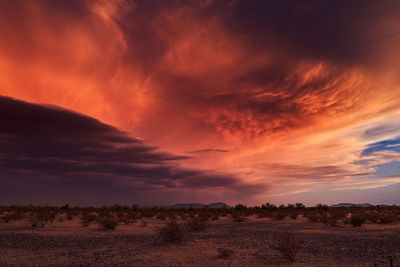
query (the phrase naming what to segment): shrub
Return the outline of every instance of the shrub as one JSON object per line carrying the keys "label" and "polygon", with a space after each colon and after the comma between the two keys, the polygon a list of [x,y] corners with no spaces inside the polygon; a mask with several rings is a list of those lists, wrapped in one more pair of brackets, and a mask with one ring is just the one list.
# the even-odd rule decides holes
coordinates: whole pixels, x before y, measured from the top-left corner
{"label": "shrub", "polygon": [[278,207],[276,205],[268,203],[261,205],[261,209],[265,209],[267,210],[274,211],[278,209]]}
{"label": "shrub", "polygon": [[34,228],[41,228],[45,226],[49,220],[48,214],[47,214],[44,212],[40,212],[38,213],[34,213],[30,214],[27,218],[28,223]]}
{"label": "shrub", "polygon": [[162,227],[158,229],[156,229],[155,237],[155,241],[158,242],[179,243],[185,240],[188,236],[188,230],[186,226],[182,224],[179,224],[175,221],[170,221]]}
{"label": "shrub", "polygon": [[127,219],[129,222],[130,223],[135,223],[139,217],[137,213],[135,212],[128,212],[127,215]]}
{"label": "shrub", "polygon": [[193,216],[195,217],[191,217],[188,221],[187,224],[190,230],[195,231],[204,231],[208,225],[208,220],[205,220],[196,216]]}
{"label": "shrub", "polygon": [[156,219],[160,220],[164,220],[162,221],[166,220],[166,215],[162,213],[158,214],[156,217]]}
{"label": "shrub", "polygon": [[235,210],[244,210],[248,208],[244,205],[242,204],[238,204],[235,206]]}
{"label": "shrub", "polygon": [[288,204],[287,207],[289,209],[293,209],[297,207],[293,204]]}
{"label": "shrub", "polygon": [[299,214],[296,212],[291,212],[289,215],[290,218],[294,220],[297,219],[297,218]]}
{"label": "shrub", "polygon": [[11,221],[23,219],[21,218],[23,217],[21,213],[16,212],[12,212],[12,213],[5,214],[2,218],[5,223],[7,223]]}
{"label": "shrub", "polygon": [[285,233],[279,233],[281,234],[275,236],[274,240],[274,244],[271,247],[274,249],[279,251],[284,257],[294,263],[295,259],[295,258],[299,251],[303,243],[303,240],[295,235],[287,232],[283,232]]}
{"label": "shrub", "polygon": [[142,227],[146,227],[147,225],[147,223],[144,219],[143,217],[141,220],[140,226]]}
{"label": "shrub", "polygon": [[350,219],[350,223],[355,227],[359,227],[363,224],[365,223],[366,219],[364,215],[360,214],[352,214]]}
{"label": "shrub", "polygon": [[233,221],[238,222],[242,222],[246,220],[246,216],[245,218],[242,213],[238,212],[233,212],[232,215]]}
{"label": "shrub", "polygon": [[144,210],[141,212],[142,216],[143,217],[147,218],[151,218],[156,214],[151,210]]}
{"label": "shrub", "polygon": [[279,220],[283,220],[287,215],[288,214],[282,211],[278,212],[277,212],[275,216],[275,219]]}
{"label": "shrub", "polygon": [[231,257],[233,254],[234,256],[234,251],[230,249],[222,248],[217,248],[217,250],[219,253],[218,258],[226,258],[224,259]]}
{"label": "shrub", "polygon": [[136,220],[131,218],[131,214],[127,212],[118,212],[116,213],[118,221],[123,223],[127,225],[136,221]]}
{"label": "shrub", "polygon": [[308,219],[313,222],[317,222],[321,221],[322,217],[321,214],[320,214],[316,212],[309,212],[304,216]]}
{"label": "shrub", "polygon": [[86,212],[83,212],[82,215],[81,221],[83,225],[83,226],[87,227],[90,223],[97,220],[97,216],[94,214]]}
{"label": "shrub", "polygon": [[327,205],[323,204],[319,203],[321,204],[319,204],[314,207],[318,210],[322,210],[326,211],[330,209],[329,208]]}
{"label": "shrub", "polygon": [[105,230],[114,230],[116,227],[118,223],[117,219],[116,219],[112,217],[103,217],[99,219],[100,226],[101,224]]}
{"label": "shrub", "polygon": [[69,210],[66,212],[66,216],[67,220],[72,220],[73,216],[73,215],[72,211]]}
{"label": "shrub", "polygon": [[396,218],[395,217],[393,214],[380,214],[379,218],[379,222],[383,224],[388,223],[390,223],[394,222]]}
{"label": "shrub", "polygon": [[214,221],[219,220],[219,216],[220,215],[216,214],[212,216],[211,219],[212,220]]}
{"label": "shrub", "polygon": [[333,226],[337,226],[339,220],[345,217],[345,214],[342,212],[332,212],[330,213],[326,212],[321,215],[321,221],[326,225]]}

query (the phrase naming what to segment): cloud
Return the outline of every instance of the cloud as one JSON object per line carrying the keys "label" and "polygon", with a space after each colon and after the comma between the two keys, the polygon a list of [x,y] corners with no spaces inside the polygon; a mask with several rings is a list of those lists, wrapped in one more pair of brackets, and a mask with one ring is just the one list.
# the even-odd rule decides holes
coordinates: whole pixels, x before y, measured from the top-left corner
{"label": "cloud", "polygon": [[[400,95],[390,78],[382,72],[397,70],[396,48],[398,44],[400,20],[397,15],[400,5],[392,1],[355,1],[351,3],[310,1],[303,3],[284,1],[279,3],[250,1],[170,1],[168,5],[161,1],[41,1],[28,4],[18,1],[2,4],[4,24],[0,31],[7,39],[2,42],[1,60],[9,63],[2,67],[7,78],[2,79],[5,94],[28,100],[55,104],[85,113],[154,141],[162,144],[171,143],[171,147],[183,146],[181,151],[198,150],[202,147],[213,147],[206,140],[225,142],[247,142],[255,139],[282,138],[296,131],[317,126],[323,130],[336,128],[399,106],[387,100],[389,95],[394,99]],[[160,137],[159,133],[167,126],[174,129],[171,134]],[[203,136],[211,136],[200,142],[194,142]],[[193,143],[198,143],[200,147],[188,149]],[[373,113],[369,107],[378,107]],[[11,75],[17,71],[20,75]]]}
{"label": "cloud", "polygon": [[229,152],[229,150],[219,149],[202,149],[200,150],[190,151],[186,153],[193,154],[211,153],[225,153]]}
{"label": "cloud", "polygon": [[[268,170],[256,174],[249,166],[264,162],[322,168],[303,170],[314,181],[331,177],[351,177],[355,161],[369,160],[359,155],[366,145],[397,136],[396,116],[399,112],[400,87],[399,76],[400,5],[398,1],[355,0],[350,2],[334,1],[255,1],[251,0],[201,1],[142,1],[128,0],[42,1],[8,1],[0,3],[0,57],[0,82],[1,94],[36,103],[47,103],[85,114],[140,138],[130,138],[132,145],[119,145],[111,139],[127,139],[128,134],[107,132],[107,143],[85,150],[79,145],[70,145],[64,156],[73,158],[76,153],[99,159],[97,164],[79,166],[70,162],[59,162],[51,167],[53,172],[73,167],[76,172],[90,173],[92,168],[103,174],[109,172],[121,177],[133,171],[139,176],[154,176],[164,172],[166,177],[191,175],[177,174],[176,163],[189,169],[215,170],[211,175],[230,173],[240,176],[240,181],[270,183]],[[193,179],[176,179],[155,179],[156,186],[146,181],[143,186],[174,188],[181,186],[194,187]],[[292,182],[294,187],[306,187],[299,175]],[[33,156],[37,150],[33,150],[28,166],[41,166]],[[160,169],[138,166],[152,161]],[[67,137],[84,133],[64,129]],[[10,167],[19,165],[20,158],[7,161]],[[103,138],[96,129],[88,129],[95,138]],[[212,153],[215,147],[221,147],[230,153]],[[141,137],[156,147],[140,144]],[[215,181],[236,190],[234,185],[228,186],[216,176]],[[60,141],[50,140],[48,146],[58,146]],[[176,156],[189,151],[192,158]],[[119,168],[105,164],[111,162],[124,165]],[[134,167],[126,163],[127,157],[132,157]],[[281,171],[277,176],[295,175]],[[160,153],[155,147],[171,153]],[[318,172],[330,173],[319,177]],[[51,156],[56,152],[44,151]]]}
{"label": "cloud", "polygon": [[[33,104],[5,97],[0,97],[0,167],[4,183],[6,178],[26,176],[21,180],[30,184],[42,183],[46,180],[53,184],[71,183],[90,191],[92,186],[97,187],[105,186],[102,191],[113,191],[115,187],[133,193],[141,191],[155,192],[165,190],[214,190],[223,195],[225,191],[234,194],[253,194],[260,189],[243,182],[233,175],[201,170],[186,169],[179,166],[178,161],[189,158],[159,151],[154,147],[148,146],[140,140],[131,137],[127,134],[97,120],[75,112],[59,108]],[[15,201],[19,194],[15,192]]]}

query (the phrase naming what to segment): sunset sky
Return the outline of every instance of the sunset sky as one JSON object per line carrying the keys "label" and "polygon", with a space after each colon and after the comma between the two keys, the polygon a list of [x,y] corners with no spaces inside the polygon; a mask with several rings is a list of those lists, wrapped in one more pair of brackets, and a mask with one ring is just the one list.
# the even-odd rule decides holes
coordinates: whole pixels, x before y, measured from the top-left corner
{"label": "sunset sky", "polygon": [[92,205],[115,204],[165,205],[181,202],[196,202],[207,203],[221,201],[231,204],[259,205],[266,202],[281,203],[302,202],[309,206],[319,203],[334,204],[339,202],[400,204],[400,0],[313,1],[199,0],[188,1],[60,0],[0,1],[0,204],[61,204]]}

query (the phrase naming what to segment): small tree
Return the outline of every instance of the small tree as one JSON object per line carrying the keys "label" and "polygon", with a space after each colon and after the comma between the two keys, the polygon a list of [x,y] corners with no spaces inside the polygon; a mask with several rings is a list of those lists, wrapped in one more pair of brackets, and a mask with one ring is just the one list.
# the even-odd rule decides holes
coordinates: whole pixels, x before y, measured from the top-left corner
{"label": "small tree", "polygon": [[264,206],[264,204],[260,207],[263,209],[264,209],[268,210],[273,211],[278,209],[276,205],[268,203],[267,202]]}
{"label": "small tree", "polygon": [[295,207],[295,205],[293,204],[288,204],[287,207],[289,209],[294,209]]}
{"label": "small tree", "polygon": [[325,210],[325,211],[329,209],[329,207],[327,205],[319,203],[320,204],[316,205],[316,209],[319,210]]}
{"label": "small tree", "polygon": [[242,204],[237,204],[235,207],[236,210],[244,210],[248,208],[244,205]]}

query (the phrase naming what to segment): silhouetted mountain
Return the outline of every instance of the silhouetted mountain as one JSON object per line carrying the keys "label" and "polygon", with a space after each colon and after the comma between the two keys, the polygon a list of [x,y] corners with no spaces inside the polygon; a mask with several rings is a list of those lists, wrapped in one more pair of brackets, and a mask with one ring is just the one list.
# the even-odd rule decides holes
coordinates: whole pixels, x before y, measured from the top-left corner
{"label": "silhouetted mountain", "polygon": [[169,206],[167,207],[172,208],[201,208],[207,206],[210,208],[221,208],[225,206],[227,208],[232,208],[232,207],[222,202],[219,202],[215,203],[206,204],[196,203],[180,203]]}
{"label": "silhouetted mountain", "polygon": [[352,206],[361,207],[371,207],[375,206],[369,203],[358,204],[348,203],[339,203],[335,205],[331,205],[330,207],[354,207]]}

